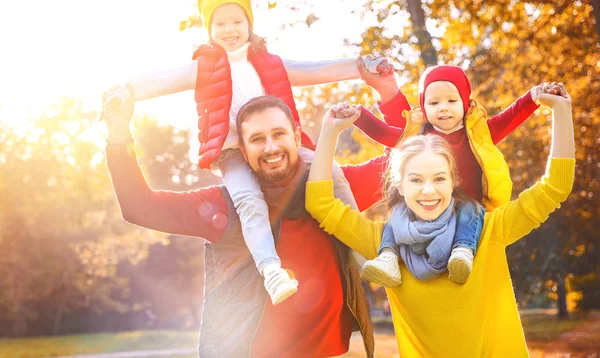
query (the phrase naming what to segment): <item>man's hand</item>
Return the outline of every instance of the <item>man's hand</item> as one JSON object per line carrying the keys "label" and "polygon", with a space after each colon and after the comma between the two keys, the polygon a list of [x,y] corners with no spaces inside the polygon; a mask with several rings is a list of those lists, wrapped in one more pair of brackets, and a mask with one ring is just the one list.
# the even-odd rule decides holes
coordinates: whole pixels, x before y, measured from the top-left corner
{"label": "man's hand", "polygon": [[351,106],[348,102],[344,102],[332,106],[325,115],[322,122],[322,130],[331,132],[337,135],[338,134],[345,129],[350,127],[358,118],[360,115],[360,109],[356,106]]}
{"label": "man's hand", "polygon": [[111,95],[111,90],[103,95],[103,104],[101,116],[101,119],[106,121],[108,132],[108,139],[109,143],[120,143],[127,142],[131,137],[129,126],[130,121],[133,115],[135,102],[133,96],[129,96],[121,100],[122,97],[115,95]]}
{"label": "man's hand", "polygon": [[[396,70],[390,62],[386,59],[380,61],[376,58],[370,55],[357,58],[357,66],[362,80],[368,85],[377,91],[381,97],[381,102],[386,103],[396,96],[399,91],[395,74]],[[367,68],[367,66],[372,67],[376,64],[377,73],[374,73]]]}

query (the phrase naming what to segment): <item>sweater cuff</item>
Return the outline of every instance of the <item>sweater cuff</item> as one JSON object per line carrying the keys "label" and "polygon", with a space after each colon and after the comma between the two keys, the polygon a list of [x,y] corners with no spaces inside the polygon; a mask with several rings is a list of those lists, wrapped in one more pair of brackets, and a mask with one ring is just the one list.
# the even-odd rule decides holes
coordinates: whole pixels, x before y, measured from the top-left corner
{"label": "sweater cuff", "polygon": [[525,94],[524,98],[526,101],[524,105],[524,110],[534,112],[537,108],[541,107],[533,100],[532,93],[533,93],[532,90],[530,90]]}
{"label": "sweater cuff", "polygon": [[545,175],[547,183],[553,187],[563,192],[567,192],[567,196],[571,192],[574,180],[575,158],[550,158],[547,166]]}

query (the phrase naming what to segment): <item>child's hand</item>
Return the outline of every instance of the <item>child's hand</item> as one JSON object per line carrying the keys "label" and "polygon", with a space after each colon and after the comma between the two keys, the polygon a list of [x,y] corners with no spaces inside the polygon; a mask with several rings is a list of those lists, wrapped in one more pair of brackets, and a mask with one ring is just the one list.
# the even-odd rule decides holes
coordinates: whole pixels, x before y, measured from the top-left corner
{"label": "child's hand", "polygon": [[348,102],[345,102],[334,105],[328,110],[323,119],[323,129],[331,130],[338,133],[349,127],[357,120],[360,115],[360,110],[358,106],[354,105],[351,106]]}
{"label": "child's hand", "polygon": [[403,114],[408,122],[419,125],[425,124],[426,123],[421,107],[416,107],[408,111],[403,111]]}
{"label": "child's hand", "polygon": [[379,94],[383,103],[386,103],[393,99],[399,92],[399,88],[396,82],[396,77],[394,74],[395,70],[391,64],[387,61],[378,63],[376,67],[377,70],[382,72],[373,73],[367,69],[366,63],[373,57],[367,56],[357,58],[357,67],[362,80],[369,86],[376,90]]}
{"label": "child's hand", "polygon": [[384,76],[390,75],[397,71],[387,58],[379,56],[366,55],[368,56],[362,57],[362,59],[365,67],[370,73],[377,74]]}

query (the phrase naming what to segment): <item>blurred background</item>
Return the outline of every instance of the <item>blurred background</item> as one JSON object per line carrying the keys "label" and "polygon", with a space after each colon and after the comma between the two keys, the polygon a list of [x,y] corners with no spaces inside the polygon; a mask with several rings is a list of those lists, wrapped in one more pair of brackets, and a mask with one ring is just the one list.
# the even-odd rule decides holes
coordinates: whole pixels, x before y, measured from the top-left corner
{"label": "blurred background", "polygon": [[[201,314],[204,239],[169,236],[131,226],[122,220],[111,187],[104,156],[105,128],[97,119],[104,89],[150,71],[175,67],[190,60],[194,47],[207,41],[194,0],[62,0],[50,1],[0,2],[0,214],[0,338],[0,357],[39,357],[155,349],[182,349],[171,356],[193,356]],[[372,54],[388,56],[398,69],[398,82],[415,107],[418,77],[427,66],[445,62],[463,67],[473,84],[473,96],[494,116],[531,88],[544,81],[563,81],[572,98],[577,150],[576,182],[570,198],[542,227],[508,248],[509,265],[532,356],[598,357],[600,349],[600,245],[600,11],[600,1],[540,0],[521,2],[510,0],[456,0],[452,2],[371,0],[269,0],[254,3],[255,33],[267,38],[269,50],[285,59],[316,60]],[[220,183],[219,179],[195,166],[197,149],[195,104],[192,91],[138,104],[133,126],[139,160],[153,189],[186,190]],[[550,110],[542,107],[499,145],[508,160],[516,194],[534,183],[543,173],[549,148]],[[358,80],[294,90],[305,131],[316,140],[322,116],[331,105],[345,100],[375,109],[376,95]],[[397,355],[384,290],[366,282],[378,331],[378,354],[383,357]],[[340,163],[359,163],[380,154],[383,149],[355,129],[343,133],[336,157]],[[385,208],[379,204],[367,213],[374,218],[385,218]],[[350,354],[360,356],[361,348],[355,341]]]}

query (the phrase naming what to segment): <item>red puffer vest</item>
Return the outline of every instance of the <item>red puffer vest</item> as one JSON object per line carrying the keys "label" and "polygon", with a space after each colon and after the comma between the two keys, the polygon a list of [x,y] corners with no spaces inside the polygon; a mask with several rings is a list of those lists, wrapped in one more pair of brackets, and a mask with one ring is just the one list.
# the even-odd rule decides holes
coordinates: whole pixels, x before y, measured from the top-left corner
{"label": "red puffer vest", "polygon": [[[203,169],[210,169],[211,164],[218,158],[229,131],[229,115],[232,99],[232,81],[230,67],[226,52],[219,46],[215,44],[201,46],[194,52],[193,59],[197,60],[198,70],[195,93],[199,132],[198,137],[200,144],[198,166]],[[266,94],[275,96],[283,100],[290,108],[295,122],[300,128],[300,122],[287,73],[280,57],[267,52],[264,46],[259,50],[253,51],[250,45],[248,56],[249,60],[257,72]],[[308,136],[302,131],[302,144],[309,148],[314,149],[314,145]]]}

